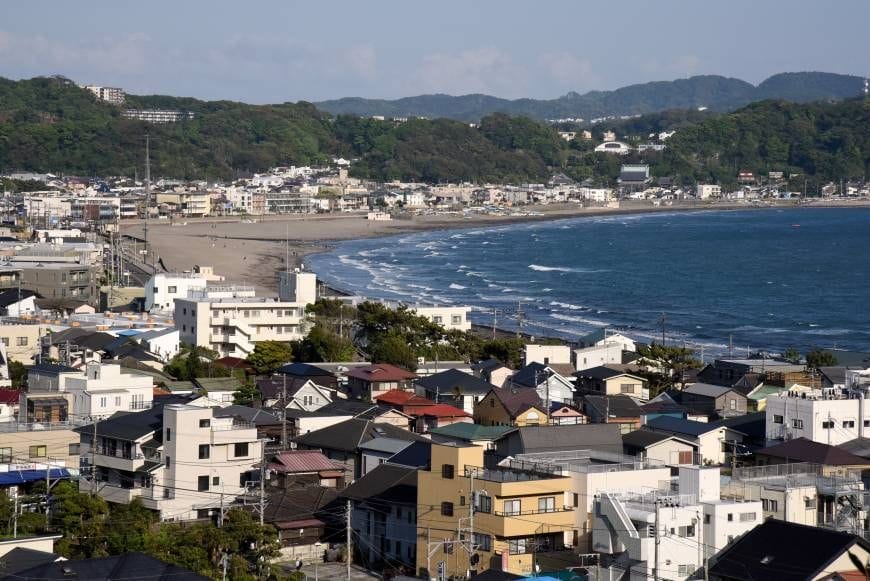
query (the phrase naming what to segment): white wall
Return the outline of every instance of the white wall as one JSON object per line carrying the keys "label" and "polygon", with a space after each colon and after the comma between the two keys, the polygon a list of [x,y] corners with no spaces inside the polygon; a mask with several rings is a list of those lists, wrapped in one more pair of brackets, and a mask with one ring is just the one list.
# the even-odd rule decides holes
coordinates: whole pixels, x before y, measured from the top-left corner
{"label": "white wall", "polygon": [[[767,397],[765,411],[767,440],[788,439],[802,437],[818,442],[835,446],[856,438],[870,435],[870,429],[863,429],[863,423],[867,418],[862,406],[868,405],[859,399],[807,399],[776,395]],[[833,427],[826,427],[830,421]]]}
{"label": "white wall", "polygon": [[524,347],[524,365],[534,362],[545,364],[571,364],[571,350],[569,346],[565,345],[549,345],[529,344]]}
{"label": "white wall", "polygon": [[145,310],[152,312],[174,312],[174,299],[179,298],[187,298],[189,290],[206,288],[207,281],[204,276],[193,273],[159,273],[152,276],[145,285]]}
{"label": "white wall", "polygon": [[613,342],[609,342],[604,344],[586,348],[574,350],[572,354],[572,362],[577,371],[581,371],[599,366],[611,364],[621,364],[623,348],[621,343]]}

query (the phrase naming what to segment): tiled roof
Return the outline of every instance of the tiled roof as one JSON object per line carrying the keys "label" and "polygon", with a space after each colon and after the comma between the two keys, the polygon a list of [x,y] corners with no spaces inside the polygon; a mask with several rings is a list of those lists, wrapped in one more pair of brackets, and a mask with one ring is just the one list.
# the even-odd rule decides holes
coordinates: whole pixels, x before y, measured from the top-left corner
{"label": "tiled roof", "polygon": [[12,389],[0,389],[0,404],[18,404],[20,399],[20,390]]}
{"label": "tiled roof", "polygon": [[870,463],[868,460],[837,447],[817,442],[801,437],[756,451],[758,455],[772,456],[786,459],[793,462],[805,462],[832,466],[855,465],[864,465]]}
{"label": "tiled roof", "polygon": [[373,364],[367,366],[354,368],[347,372],[347,377],[352,377],[369,382],[376,382],[399,381],[411,379],[415,379],[417,375],[393,365],[387,364]]}
{"label": "tiled roof", "polygon": [[344,470],[345,468],[343,464],[335,462],[329,459],[319,451],[311,450],[294,450],[281,452],[275,456],[269,468],[278,472],[285,473],[314,472],[337,470]]}
{"label": "tiled roof", "polygon": [[541,401],[537,391],[533,388],[521,388],[512,390],[507,388],[499,389],[495,387],[492,391],[512,417],[514,417],[529,407],[542,406]]}
{"label": "tiled roof", "polygon": [[429,434],[463,440],[497,440],[509,432],[516,430],[518,428],[511,426],[484,426],[479,424],[461,422],[431,429]]}
{"label": "tiled roof", "polygon": [[400,390],[390,390],[374,398],[376,402],[381,404],[398,405],[403,405],[416,395],[413,392]]}
{"label": "tiled roof", "polygon": [[467,412],[447,404],[436,404],[427,406],[416,412],[416,415],[423,416],[427,416],[443,418],[460,417],[472,417]]}

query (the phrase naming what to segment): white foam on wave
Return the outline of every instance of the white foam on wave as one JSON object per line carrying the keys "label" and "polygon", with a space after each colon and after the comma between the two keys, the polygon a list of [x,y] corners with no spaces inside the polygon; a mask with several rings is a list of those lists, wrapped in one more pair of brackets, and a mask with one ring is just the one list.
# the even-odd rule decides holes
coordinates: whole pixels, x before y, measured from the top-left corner
{"label": "white foam on wave", "polygon": [[608,326],[606,322],[599,320],[582,317],[560,314],[562,313],[551,313],[550,316],[551,317],[558,320],[569,322],[587,324],[585,325]]}
{"label": "white foam on wave", "polygon": [[455,290],[463,290],[467,288],[467,287],[455,283],[451,283],[448,288]]}
{"label": "white foam on wave", "polygon": [[586,308],[582,306],[558,301],[552,301],[549,303],[551,307],[552,306],[570,309],[571,310],[582,310]]}
{"label": "white foam on wave", "polygon": [[539,265],[535,264],[528,265],[529,269],[540,272],[574,272],[574,269],[566,267],[555,267]]}

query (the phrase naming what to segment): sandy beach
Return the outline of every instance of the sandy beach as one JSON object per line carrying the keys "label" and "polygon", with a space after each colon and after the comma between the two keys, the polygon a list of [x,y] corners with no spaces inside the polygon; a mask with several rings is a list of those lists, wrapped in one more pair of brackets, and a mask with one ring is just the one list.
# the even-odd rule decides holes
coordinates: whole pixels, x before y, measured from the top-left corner
{"label": "sandy beach", "polygon": [[[293,265],[304,264],[305,255],[328,250],[332,243],[345,240],[384,236],[423,230],[467,228],[562,218],[653,212],[747,209],[757,207],[745,204],[707,203],[690,203],[656,206],[646,202],[622,203],[619,208],[578,207],[575,203],[522,208],[526,212],[541,213],[533,216],[449,215],[424,215],[388,221],[369,221],[364,214],[344,214],[265,216],[246,221],[236,217],[221,217],[180,220],[171,224],[166,220],[150,220],[148,227],[149,242],[170,272],[192,269],[194,265],[210,265],[229,281],[252,284],[265,291],[274,292],[277,286],[275,272],[283,266],[287,255]],[[141,239],[143,228],[141,221],[122,223],[122,233]],[[776,206],[794,205],[792,201]]]}

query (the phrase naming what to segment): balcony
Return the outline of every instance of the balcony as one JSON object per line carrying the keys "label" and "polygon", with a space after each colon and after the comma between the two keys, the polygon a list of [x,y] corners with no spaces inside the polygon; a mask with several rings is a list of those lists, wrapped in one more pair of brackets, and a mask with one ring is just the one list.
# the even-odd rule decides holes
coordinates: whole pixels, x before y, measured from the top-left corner
{"label": "balcony", "polygon": [[237,423],[211,427],[211,443],[214,445],[250,442],[257,440],[256,424],[245,422],[236,422]]}
{"label": "balcony", "polygon": [[[547,514],[559,512],[573,511],[575,508],[568,506],[559,507],[548,509],[530,510],[515,512],[507,512],[493,511],[494,516],[507,517],[530,516],[534,515]],[[476,514],[480,514],[478,511]]]}
{"label": "balcony", "polygon": [[501,513],[476,513],[475,518],[480,530],[486,530],[499,537],[515,537],[530,536],[557,531],[564,531],[572,528],[574,524],[573,507],[563,507],[563,508],[550,511],[523,511],[518,514],[508,515]]}
{"label": "balcony", "polygon": [[97,457],[96,465],[123,471],[135,471],[144,464],[145,458],[144,454],[133,452],[126,453],[120,448],[113,449],[102,446],[97,446],[94,452]]}
{"label": "balcony", "polygon": [[151,409],[153,401],[131,401],[129,407],[130,410],[136,410],[136,411],[140,410]]}

